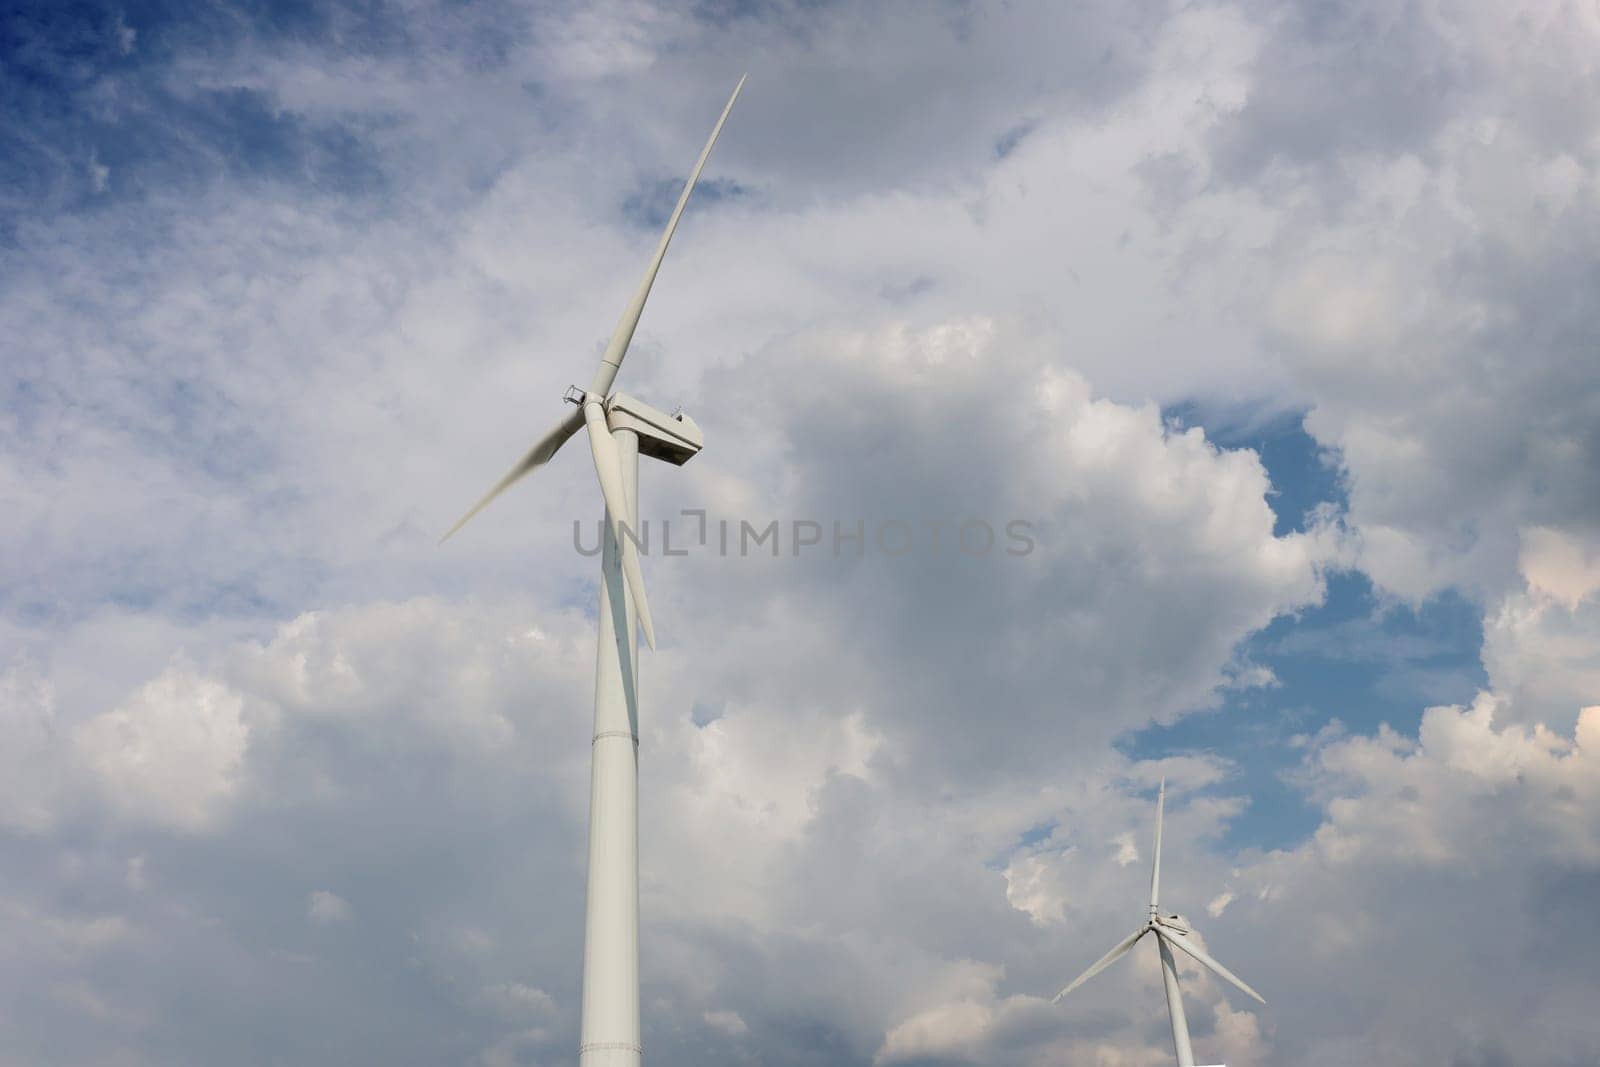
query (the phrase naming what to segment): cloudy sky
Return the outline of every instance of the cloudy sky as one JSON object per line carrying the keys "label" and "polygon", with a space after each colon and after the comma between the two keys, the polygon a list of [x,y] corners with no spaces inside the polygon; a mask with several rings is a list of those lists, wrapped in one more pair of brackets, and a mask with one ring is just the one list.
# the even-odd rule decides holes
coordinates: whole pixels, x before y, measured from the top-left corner
{"label": "cloudy sky", "polygon": [[[1190,965],[1182,970],[1199,1058],[1242,1067],[1589,1065],[1600,1060],[1600,230],[1600,14],[1586,2],[1372,2],[608,3],[22,0],[0,15],[0,1061],[8,1064],[565,1064],[575,1058],[596,583],[572,531],[599,511],[589,458],[574,447],[441,549],[434,539],[553,419],[566,385],[585,381],[696,152],[739,73],[751,73],[648,307],[620,385],[701,422],[708,444],[691,465],[643,468],[644,515],[781,525],[781,551],[645,559],[661,649],[644,660],[641,782],[644,1048],[653,1065],[1165,1064],[1171,1055],[1154,952],[1141,950],[1056,1007],[1048,998],[1141,919],[1155,783],[1170,784],[1165,896],[1270,1004],[1248,1003]],[[961,524],[1027,522],[1033,552],[963,552]],[[911,552],[881,552],[871,532],[900,522],[917,534]],[[791,551],[795,520],[820,523],[823,546]],[[832,523],[870,539],[832,551]]]}

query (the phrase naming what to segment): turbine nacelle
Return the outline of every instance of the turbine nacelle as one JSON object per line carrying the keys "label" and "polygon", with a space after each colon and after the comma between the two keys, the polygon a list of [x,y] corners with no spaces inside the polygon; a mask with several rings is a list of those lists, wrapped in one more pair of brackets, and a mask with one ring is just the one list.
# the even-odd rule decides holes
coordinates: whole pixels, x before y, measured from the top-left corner
{"label": "turbine nacelle", "polygon": [[1175,914],[1164,916],[1157,915],[1152,921],[1163,929],[1180,934],[1188,934],[1193,932],[1192,926],[1180,916]]}
{"label": "turbine nacelle", "polygon": [[563,401],[581,409],[593,402],[601,407],[608,427],[612,432],[629,431],[639,436],[639,454],[680,467],[702,450],[704,440],[703,433],[697,423],[680,408],[669,414],[619,390],[605,398],[572,385],[564,394]]}
{"label": "turbine nacelle", "polygon": [[628,394],[616,392],[604,401],[608,424],[613,431],[632,431],[639,436],[639,450],[642,455],[675,465],[682,465],[697,454],[703,446],[703,434],[695,421],[681,410],[668,414]]}

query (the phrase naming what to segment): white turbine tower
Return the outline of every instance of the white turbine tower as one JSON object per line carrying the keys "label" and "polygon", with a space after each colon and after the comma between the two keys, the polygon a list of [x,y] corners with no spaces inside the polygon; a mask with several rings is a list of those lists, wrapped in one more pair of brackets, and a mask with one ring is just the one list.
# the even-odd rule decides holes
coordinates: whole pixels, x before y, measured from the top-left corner
{"label": "white turbine tower", "polygon": [[688,178],[642,280],[610,338],[588,390],[569,389],[566,398],[576,408],[537,441],[508,474],[441,538],[441,544],[512,484],[549,461],[568,439],[585,427],[607,514],[601,572],[593,734],[589,852],[579,1060],[581,1067],[637,1067],[641,1059],[638,948],[637,752],[638,740],[636,623],[653,650],[656,640],[633,538],[637,525],[637,479],[639,454],[680,465],[699,452],[703,438],[697,425],[685,415],[669,415],[611,388],[681,215],[745,80],[741,77]]}
{"label": "white turbine tower", "polygon": [[1177,914],[1161,916],[1158,905],[1164,797],[1164,778],[1158,794],[1154,857],[1148,917],[1146,922],[1056,995],[1053,1002],[1057,1002],[1130,951],[1147,934],[1154,934],[1160,956],[1163,981],[1177,1059],[1178,1067],[1194,1067],[1194,1059],[1171,946],[1176,946],[1212,972],[1264,1005],[1266,1000],[1258,993],[1188,939],[1191,929]]}

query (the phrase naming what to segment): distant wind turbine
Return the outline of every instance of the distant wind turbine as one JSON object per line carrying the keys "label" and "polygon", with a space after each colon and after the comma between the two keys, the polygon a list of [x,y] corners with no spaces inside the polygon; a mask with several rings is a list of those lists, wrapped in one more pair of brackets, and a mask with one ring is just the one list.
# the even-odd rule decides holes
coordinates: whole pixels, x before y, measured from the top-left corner
{"label": "distant wind turbine", "polygon": [[513,484],[549,461],[568,439],[585,428],[608,519],[602,555],[595,696],[584,964],[580,1032],[580,1067],[638,1067],[641,1059],[638,946],[637,656],[636,623],[654,650],[655,636],[634,540],[638,522],[637,479],[639,454],[682,466],[700,450],[704,438],[694,421],[681,414],[668,415],[612,388],[679,219],[745,81],[741,77],[688,178],[642,280],[610,338],[588,390],[568,389],[566,399],[576,407],[536,442],[511,470],[440,539],[445,541]]}
{"label": "distant wind turbine", "polygon": [[1186,922],[1176,914],[1164,916],[1160,914],[1158,900],[1159,892],[1164,794],[1164,778],[1158,796],[1153,869],[1147,922],[1115,947],[1057,994],[1053,1001],[1057,1002],[1126,954],[1147,934],[1154,934],[1160,956],[1163,980],[1177,1060],[1179,1067],[1194,1067],[1194,1059],[1171,946],[1176,946],[1212,972],[1264,1005],[1264,998],[1230,971],[1199,948],[1188,936],[1192,931]]}

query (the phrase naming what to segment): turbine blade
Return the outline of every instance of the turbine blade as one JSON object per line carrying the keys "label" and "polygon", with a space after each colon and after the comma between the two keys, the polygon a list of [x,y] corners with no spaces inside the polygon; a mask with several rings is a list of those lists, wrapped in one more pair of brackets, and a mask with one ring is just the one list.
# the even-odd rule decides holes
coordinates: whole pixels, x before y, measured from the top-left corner
{"label": "turbine blade", "polygon": [[1154,859],[1151,883],[1150,904],[1150,913],[1153,919],[1157,914],[1160,873],[1163,816],[1164,812],[1164,776],[1159,787],[1154,848]]}
{"label": "turbine blade", "polygon": [[1140,939],[1152,929],[1148,924],[1137,930],[1114,948],[1063,989],[1053,998],[1052,1003],[1057,1003],[1065,996],[1129,952]]}
{"label": "turbine blade", "polygon": [[559,449],[583,424],[584,418],[581,410],[575,409],[572,413],[547,432],[489,492],[480,500],[441,537],[438,543],[442,544],[458,531],[506,489],[526,475],[549,461]]}
{"label": "turbine blade", "polygon": [[654,255],[635,294],[625,309],[606,347],[589,392],[603,396],[608,394],[630,343],[652,286],[685,207],[747,77],[743,75],[737,84],[689,176],[666,226]]}
{"label": "turbine blade", "polygon": [[1263,997],[1247,984],[1185,937],[1167,928],[1161,928],[1158,932],[1160,937],[1179,948],[1217,975],[1235,986],[1262,1004],[1266,1003]]}
{"label": "turbine blade", "polygon": [[583,405],[582,413],[587,426],[592,454],[611,525],[612,533],[620,552],[625,581],[648,645],[653,651],[656,647],[651,617],[645,593],[642,575],[637,558],[637,550],[632,538],[624,533],[623,527],[631,522],[631,514],[622,473],[620,456],[605,419],[602,405],[592,398]]}

